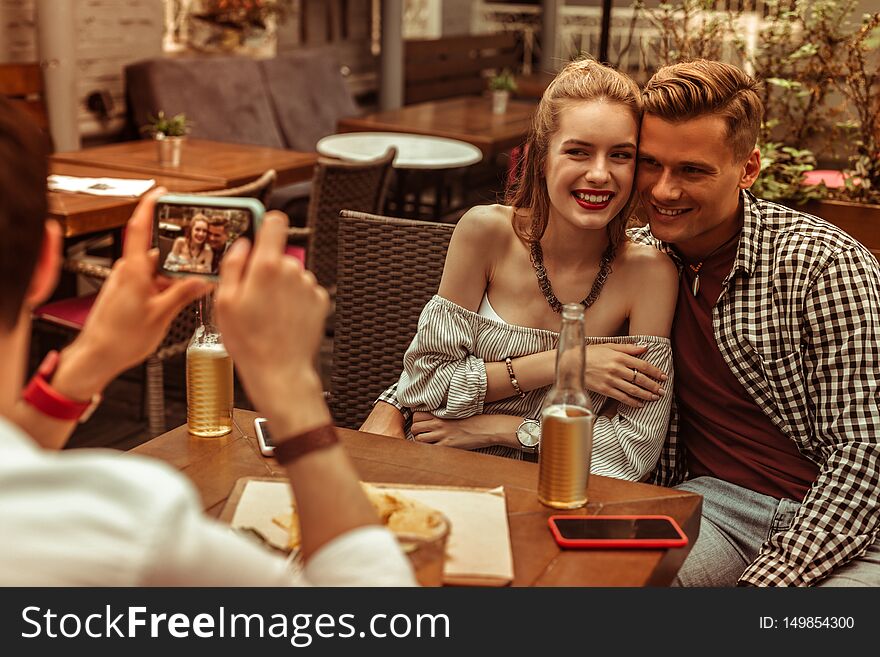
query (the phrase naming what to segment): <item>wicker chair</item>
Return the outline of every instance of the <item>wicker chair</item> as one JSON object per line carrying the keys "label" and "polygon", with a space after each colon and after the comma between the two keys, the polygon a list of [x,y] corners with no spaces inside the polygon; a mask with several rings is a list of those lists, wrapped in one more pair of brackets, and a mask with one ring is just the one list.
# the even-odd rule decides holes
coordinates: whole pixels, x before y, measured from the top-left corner
{"label": "wicker chair", "polygon": [[404,353],[416,331],[418,319],[424,305],[438,289],[453,225],[393,218],[342,210],[339,226],[339,245],[336,320],[330,402],[335,421],[340,426],[357,429],[369,412],[378,394],[399,376]]}
{"label": "wicker chair", "polygon": [[265,207],[274,188],[275,183],[277,179],[277,174],[274,169],[270,169],[253,181],[237,187],[197,193],[195,195],[201,196],[224,197],[242,197],[257,198]]}
{"label": "wicker chair", "polygon": [[[157,436],[166,430],[165,415],[163,362],[177,355],[184,353],[197,325],[197,301],[183,309],[172,322],[167,333],[157,349],[145,362],[145,403],[150,433]],[[78,331],[82,328],[97,294],[47,303],[35,310],[34,317],[38,322],[67,330]],[[277,175],[275,171],[270,169],[254,181],[238,187],[195,194],[201,196],[244,196],[258,199],[265,203],[272,190]],[[74,273],[98,280],[105,280],[110,275],[110,268],[87,263],[69,258],[64,264],[65,269]]]}
{"label": "wicker chair", "polygon": [[306,228],[291,228],[289,232],[291,240],[307,242],[305,266],[314,273],[319,283],[332,292],[337,280],[337,230],[339,214],[342,209],[371,213],[381,212],[392,173],[392,163],[396,155],[396,149],[392,147],[379,159],[361,163],[342,162],[320,158],[315,168]]}

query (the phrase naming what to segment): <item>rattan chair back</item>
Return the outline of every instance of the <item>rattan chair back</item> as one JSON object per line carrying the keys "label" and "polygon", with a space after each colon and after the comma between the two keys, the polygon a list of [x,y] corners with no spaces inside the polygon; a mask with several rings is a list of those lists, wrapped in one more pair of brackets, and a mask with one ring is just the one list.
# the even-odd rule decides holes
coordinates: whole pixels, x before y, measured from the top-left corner
{"label": "rattan chair back", "polygon": [[403,356],[416,331],[419,316],[425,304],[438,290],[453,225],[387,217],[343,210],[339,223],[339,243],[335,330],[331,387],[331,404],[336,425],[357,429],[370,412],[372,403],[382,391],[397,379],[402,368]]}
{"label": "rattan chair back", "polygon": [[378,213],[382,211],[384,200],[391,178],[393,161],[396,155],[396,149],[392,147],[381,158],[363,163],[342,162],[320,158],[316,165],[308,211],[307,224],[310,230],[306,254],[306,267],[313,272],[320,284],[329,289],[337,283],[337,230],[340,210],[345,209],[368,213]]}
{"label": "rattan chair back", "polygon": [[250,182],[240,186],[218,190],[204,192],[200,192],[194,195],[204,196],[225,197],[246,197],[259,199],[264,206],[267,205],[269,197],[273,190],[278,175],[274,169],[269,169],[258,178]]}

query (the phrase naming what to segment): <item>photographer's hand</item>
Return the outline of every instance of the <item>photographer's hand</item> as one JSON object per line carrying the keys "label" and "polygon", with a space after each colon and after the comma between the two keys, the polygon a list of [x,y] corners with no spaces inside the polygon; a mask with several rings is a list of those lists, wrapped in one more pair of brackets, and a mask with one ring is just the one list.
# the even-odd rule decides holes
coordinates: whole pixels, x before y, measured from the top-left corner
{"label": "photographer's hand", "polygon": [[[331,424],[331,417],[322,395],[320,379],[314,365],[329,305],[328,294],[297,260],[284,254],[287,237],[287,219],[282,213],[272,212],[266,215],[252,251],[248,242],[241,238],[229,248],[221,265],[221,280],[216,299],[216,311],[219,328],[249,396],[266,419],[279,448],[289,441],[302,440],[301,434]],[[377,516],[359,484],[356,473],[340,443],[307,452],[285,463],[295,498],[301,526],[303,554],[307,560],[321,547],[341,534],[360,527],[378,524]],[[402,558],[397,565],[408,568]]]}
{"label": "photographer's hand", "polygon": [[[61,352],[59,364],[51,383],[52,387],[64,396],[77,401],[86,401],[98,394],[119,374],[143,361],[156,349],[166,333],[171,320],[187,305],[210,290],[210,284],[203,280],[191,278],[172,281],[156,275],[157,252],[150,249],[155,200],[166,191],[160,188],[151,192],[140,202],[128,223],[122,257],[114,263],[112,271],[102,287],[83,328],[75,340]],[[29,433],[40,438],[45,447],[62,447],[75,424],[40,417],[35,410],[23,404],[21,421],[28,424]]]}
{"label": "photographer's hand", "polygon": [[323,399],[320,378],[315,368],[315,360],[323,334],[324,324],[329,307],[329,298],[326,291],[318,285],[312,273],[304,270],[299,261],[284,254],[287,221],[283,213],[271,212],[266,215],[252,250],[247,239],[238,239],[226,252],[221,265],[221,281],[216,297],[216,309],[218,325],[250,398],[266,416],[275,436],[293,435],[330,422],[330,416]]}

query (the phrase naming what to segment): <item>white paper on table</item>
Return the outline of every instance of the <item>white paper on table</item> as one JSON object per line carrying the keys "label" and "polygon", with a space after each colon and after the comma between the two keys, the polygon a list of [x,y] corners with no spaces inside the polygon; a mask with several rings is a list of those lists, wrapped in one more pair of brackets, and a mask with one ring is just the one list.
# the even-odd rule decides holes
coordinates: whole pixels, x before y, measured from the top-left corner
{"label": "white paper on table", "polygon": [[[388,484],[370,484],[376,487],[419,501],[443,513],[450,521],[451,529],[447,545],[447,556],[444,569],[444,581],[464,584],[473,579],[497,580],[504,583],[513,580],[513,561],[506,507],[504,488],[476,489]],[[272,518],[290,513],[292,498],[289,485],[286,481],[251,480],[245,485],[230,524],[234,528],[253,528],[259,531],[270,544],[284,549],[288,543],[288,532],[273,522]]]}
{"label": "white paper on table", "polygon": [[134,197],[139,197],[155,185],[155,180],[151,179],[92,178],[86,177],[66,176],[54,174],[48,176],[47,182],[49,191],[60,191],[84,193],[101,196]]}

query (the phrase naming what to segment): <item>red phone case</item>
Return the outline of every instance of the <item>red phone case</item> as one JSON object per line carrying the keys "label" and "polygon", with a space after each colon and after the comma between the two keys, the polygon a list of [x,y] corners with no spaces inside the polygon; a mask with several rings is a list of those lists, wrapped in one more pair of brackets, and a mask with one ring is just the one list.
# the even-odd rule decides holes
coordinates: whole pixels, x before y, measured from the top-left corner
{"label": "red phone case", "polygon": [[[685,546],[689,542],[687,537],[673,518],[665,515],[602,515],[598,516],[568,515],[552,515],[548,520],[548,524],[556,542],[563,548],[577,549],[582,548],[616,549],[625,548],[657,549],[676,548]],[[650,519],[661,519],[669,521],[674,529],[679,534],[679,538],[653,538],[637,539],[633,538],[583,539],[574,539],[563,537],[555,522],[557,519],[600,520],[616,519],[627,520]]]}

